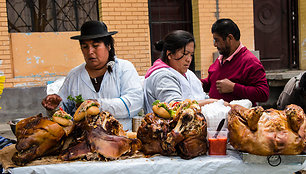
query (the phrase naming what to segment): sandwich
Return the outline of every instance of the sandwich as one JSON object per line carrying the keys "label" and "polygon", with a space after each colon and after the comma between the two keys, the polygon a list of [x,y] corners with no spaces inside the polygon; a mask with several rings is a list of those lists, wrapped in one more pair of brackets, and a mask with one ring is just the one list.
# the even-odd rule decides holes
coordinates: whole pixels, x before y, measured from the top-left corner
{"label": "sandwich", "polygon": [[61,107],[58,108],[60,109],[56,111],[52,116],[51,120],[65,127],[73,124],[72,117],[71,118],[70,114],[66,113]]}
{"label": "sandwich", "polygon": [[177,102],[173,101],[168,104],[169,103],[164,102],[160,102],[160,100],[156,100],[152,105],[153,105],[152,109],[155,114],[163,118],[167,119],[174,118],[176,115],[176,111],[179,107],[181,103],[182,102]]}
{"label": "sandwich", "polygon": [[80,121],[86,116],[94,115],[98,115],[100,112],[100,108],[99,110],[100,105],[98,101],[90,99],[92,100],[86,100],[79,106],[74,115],[74,120],[78,122],[79,121]]}

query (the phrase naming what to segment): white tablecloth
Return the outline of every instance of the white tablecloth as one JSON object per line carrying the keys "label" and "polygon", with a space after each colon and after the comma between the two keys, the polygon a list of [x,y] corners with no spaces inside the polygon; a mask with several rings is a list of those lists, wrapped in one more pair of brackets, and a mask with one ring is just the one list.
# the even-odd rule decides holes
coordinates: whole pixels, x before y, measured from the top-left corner
{"label": "white tablecloth", "polygon": [[180,157],[175,157],[157,156],[149,158],[141,158],[120,160],[105,162],[76,162],[61,164],[45,165],[24,167],[12,168],[7,170],[13,174],[32,174],[36,173],[53,174],[58,174],[62,173],[67,174],[81,174],[114,173],[118,174],[123,173],[130,173],[145,174],[152,173],[156,174],[161,173],[161,174],[168,173],[195,173],[208,174],[212,173],[217,174],[237,173],[248,174],[265,174],[263,173],[272,174],[292,174],[296,171],[303,170],[306,166],[306,161],[302,164],[280,164],[279,166],[273,167],[267,164],[251,164],[243,163],[238,153],[235,151],[228,150],[228,155],[224,156],[202,156],[188,160],[181,159]]}

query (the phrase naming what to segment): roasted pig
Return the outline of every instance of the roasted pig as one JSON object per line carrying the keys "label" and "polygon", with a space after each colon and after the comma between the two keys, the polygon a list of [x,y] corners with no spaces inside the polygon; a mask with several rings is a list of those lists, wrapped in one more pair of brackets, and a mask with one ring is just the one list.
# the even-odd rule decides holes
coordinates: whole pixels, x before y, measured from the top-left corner
{"label": "roasted pig", "polygon": [[14,155],[12,159],[15,164],[19,165],[23,165],[39,157],[54,153],[61,148],[63,137],[65,137],[65,131],[62,126],[46,117],[44,117],[41,114],[24,119],[17,123],[16,128],[16,134],[17,142],[16,147],[17,151]]}
{"label": "roasted pig", "polygon": [[233,105],[228,115],[228,119],[229,139],[230,143],[235,149],[257,155],[273,155],[277,154],[288,155],[292,155],[301,154],[306,146],[306,119],[305,114],[302,108],[293,104],[287,106],[284,111],[272,109],[265,110],[260,106],[254,107],[256,108],[247,109],[239,105]]}

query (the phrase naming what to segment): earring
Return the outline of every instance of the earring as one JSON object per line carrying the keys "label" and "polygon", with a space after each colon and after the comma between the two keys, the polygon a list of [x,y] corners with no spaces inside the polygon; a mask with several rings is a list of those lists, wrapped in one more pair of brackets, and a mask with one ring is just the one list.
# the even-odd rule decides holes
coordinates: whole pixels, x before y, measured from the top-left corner
{"label": "earring", "polygon": [[109,61],[106,66],[109,67],[113,67],[113,66],[115,63],[115,61]]}

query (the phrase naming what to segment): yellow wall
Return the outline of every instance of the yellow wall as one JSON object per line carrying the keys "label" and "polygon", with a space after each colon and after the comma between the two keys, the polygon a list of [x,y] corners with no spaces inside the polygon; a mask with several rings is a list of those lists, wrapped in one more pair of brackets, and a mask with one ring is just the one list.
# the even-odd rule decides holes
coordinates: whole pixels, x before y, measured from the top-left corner
{"label": "yellow wall", "polygon": [[195,63],[195,70],[197,71],[201,71],[202,64],[201,61],[201,43],[200,34],[199,17],[199,7],[198,0],[192,0],[192,5],[193,29],[193,33],[195,40],[195,42],[196,46],[194,55]]}
{"label": "yellow wall", "polygon": [[[240,29],[241,33],[241,40],[243,44],[250,50],[254,50],[254,34],[253,11],[253,0],[237,0],[233,1],[225,0],[219,0],[219,18],[230,18],[237,24]],[[217,19],[215,15],[216,9],[216,0],[194,0],[193,4],[197,4],[194,1],[197,1],[199,14],[199,37],[195,39],[200,39],[201,68],[201,73],[202,77],[206,77],[209,66],[213,63],[213,52],[217,51],[213,45],[213,41],[211,31],[211,26]]]}
{"label": "yellow wall", "polygon": [[128,0],[130,1],[122,0],[102,0],[101,8],[102,9],[98,10],[102,12],[101,20],[107,24],[110,31],[118,30],[118,34],[114,35],[116,53],[119,58],[125,59],[131,61],[134,65],[140,75],[144,75],[149,67],[151,66],[150,34],[149,24],[148,7],[148,0]]}
{"label": "yellow wall", "polygon": [[306,70],[306,1],[304,0],[299,0],[299,10],[298,8],[299,13],[298,17],[299,21],[299,53],[300,69]]}
{"label": "yellow wall", "polygon": [[6,8],[6,0],[0,0],[0,74],[1,76],[5,76],[6,78],[4,85],[4,89],[6,87],[11,87],[13,86],[11,82],[10,81],[11,78],[13,78],[13,73],[12,69],[13,67],[11,54],[10,37],[9,33],[8,32],[8,28]]}
{"label": "yellow wall", "polygon": [[66,75],[71,69],[80,64],[84,62],[78,41],[72,40],[69,37],[79,34],[79,32],[49,32],[45,33],[11,33],[12,56],[13,54],[14,76],[16,78],[24,78],[28,77],[30,78],[34,77],[38,78],[58,76],[62,75]]}

